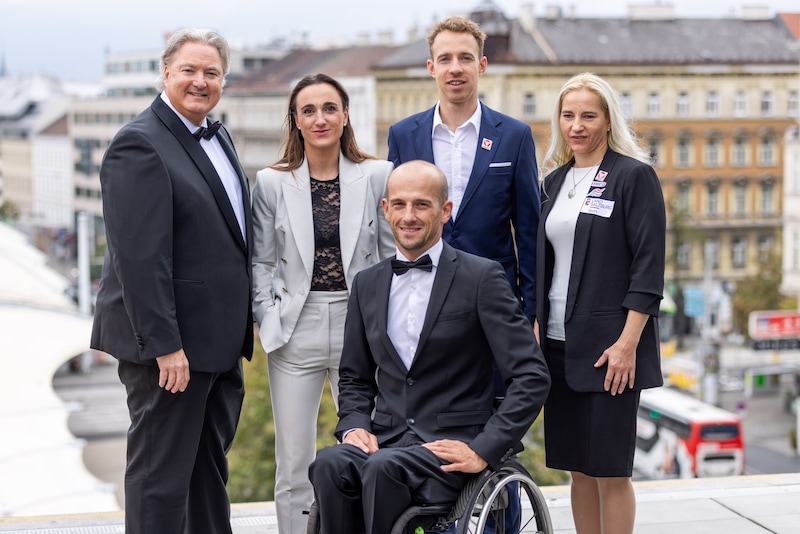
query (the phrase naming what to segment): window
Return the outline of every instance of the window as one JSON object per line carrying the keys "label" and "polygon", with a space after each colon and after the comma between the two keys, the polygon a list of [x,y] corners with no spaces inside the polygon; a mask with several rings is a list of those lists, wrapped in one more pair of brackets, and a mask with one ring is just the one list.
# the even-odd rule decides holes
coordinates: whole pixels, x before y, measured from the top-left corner
{"label": "window", "polygon": [[712,269],[719,269],[719,257],[720,247],[719,238],[714,237],[707,240],[705,244],[705,259],[709,262]]}
{"label": "window", "polygon": [[734,99],[734,117],[743,117],[747,116],[746,95],[745,91],[741,90],[736,92]]}
{"label": "window", "polygon": [[687,117],[689,114],[689,94],[684,91],[678,94],[677,103],[677,113],[678,117]]}
{"label": "window", "polygon": [[659,159],[661,144],[661,140],[658,138],[649,138],[647,142],[650,161],[653,166],[656,167],[660,166],[659,163]]}
{"label": "window", "polygon": [[746,261],[746,251],[747,245],[746,238],[742,236],[733,236],[731,242],[731,261],[734,268],[741,268],[745,267]]}
{"label": "window", "polygon": [[796,90],[790,90],[788,94],[787,109],[787,115],[790,117],[800,117],[800,93]]}
{"label": "window", "polygon": [[746,215],[746,204],[747,182],[739,182],[734,185],[733,192],[734,199],[733,206],[734,215],[741,216]]}
{"label": "window", "polygon": [[707,95],[706,108],[706,112],[708,117],[714,117],[718,116],[719,112],[719,97],[717,91],[709,91]]}
{"label": "window", "polygon": [[800,233],[795,229],[792,233],[792,249],[791,260],[792,270],[796,271],[800,269]]}
{"label": "window", "polygon": [[719,185],[716,183],[708,184],[707,191],[707,215],[713,217],[718,215],[719,207]]}
{"label": "window", "polygon": [[774,191],[774,184],[771,180],[769,181],[762,182],[761,187],[761,213],[764,215],[772,215],[774,211],[773,195]]}
{"label": "window", "polygon": [[721,140],[717,137],[712,137],[707,139],[706,144],[705,163],[706,167],[719,167],[721,163],[720,158]]}
{"label": "window", "polygon": [[691,185],[688,183],[682,183],[678,185],[677,196],[677,208],[682,211],[690,211],[691,206],[690,203],[690,197]]}
{"label": "window", "polygon": [[532,93],[525,93],[523,100],[523,117],[528,118],[533,118],[535,115],[535,95]]}
{"label": "window", "polygon": [[679,244],[677,251],[677,260],[678,268],[682,270],[687,270],[690,268],[691,256],[691,242],[686,241]]}
{"label": "window", "polygon": [[759,144],[759,166],[772,166],[775,164],[774,159],[774,149],[775,141],[772,136],[767,135],[761,138]]}
{"label": "window", "polygon": [[690,154],[691,146],[691,139],[687,138],[680,138],[677,143],[676,162],[676,167],[685,168],[690,166],[691,162]]}
{"label": "window", "polygon": [[660,113],[660,100],[658,92],[652,92],[648,94],[648,99],[647,116],[653,118],[658,117]]}
{"label": "window", "polygon": [[743,137],[738,137],[733,140],[732,155],[732,165],[738,167],[742,167],[747,165],[747,139]]}
{"label": "window", "polygon": [[761,116],[774,116],[774,106],[773,95],[771,91],[763,91],[761,97]]}
{"label": "window", "polygon": [[632,101],[630,93],[626,92],[622,92],[620,96],[620,102],[624,116],[627,118],[632,118]]}
{"label": "window", "polygon": [[761,234],[758,238],[758,252],[759,262],[763,263],[768,261],[770,255],[773,249],[775,241],[774,236],[770,234]]}

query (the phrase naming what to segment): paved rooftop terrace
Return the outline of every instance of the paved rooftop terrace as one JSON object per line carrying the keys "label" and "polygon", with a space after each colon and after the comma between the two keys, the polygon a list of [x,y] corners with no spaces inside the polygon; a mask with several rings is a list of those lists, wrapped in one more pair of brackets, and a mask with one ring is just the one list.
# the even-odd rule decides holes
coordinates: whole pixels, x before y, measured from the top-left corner
{"label": "paved rooftop terrace", "polygon": [[[723,478],[635,482],[638,506],[635,533],[640,534],[800,534],[800,473],[772,475],[757,475]],[[124,532],[123,513],[115,512],[92,514],[0,519],[0,531],[21,534],[107,534]],[[233,534],[277,534],[277,527],[273,502],[261,503],[235,504],[232,508]],[[556,533],[561,534],[575,533],[570,508],[569,489],[566,485],[541,488],[548,502]]]}

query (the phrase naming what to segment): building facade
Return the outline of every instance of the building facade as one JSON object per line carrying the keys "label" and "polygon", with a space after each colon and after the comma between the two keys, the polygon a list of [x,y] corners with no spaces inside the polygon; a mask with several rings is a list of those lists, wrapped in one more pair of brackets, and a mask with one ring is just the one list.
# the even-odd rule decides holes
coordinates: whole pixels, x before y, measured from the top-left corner
{"label": "building facade", "polygon": [[[549,142],[550,122],[560,88],[574,74],[591,71],[607,79],[616,90],[661,179],[668,210],[668,289],[702,285],[706,268],[705,249],[709,248],[718,331],[730,331],[730,294],[737,280],[756,275],[768,254],[782,254],[784,151],[786,135],[798,121],[798,52],[780,20],[762,9],[746,9],[737,17],[713,19],[675,19],[670,5],[632,7],[625,19],[569,18],[553,7],[538,19],[529,5],[516,20],[510,20],[489,0],[468,16],[480,24],[487,34],[486,51],[489,65],[480,82],[480,98],[491,107],[529,123],[532,129],[540,164]],[[436,104],[436,86],[424,66],[429,54],[425,40],[404,47],[374,70],[377,84],[379,153],[385,156],[388,128],[398,120]]]}

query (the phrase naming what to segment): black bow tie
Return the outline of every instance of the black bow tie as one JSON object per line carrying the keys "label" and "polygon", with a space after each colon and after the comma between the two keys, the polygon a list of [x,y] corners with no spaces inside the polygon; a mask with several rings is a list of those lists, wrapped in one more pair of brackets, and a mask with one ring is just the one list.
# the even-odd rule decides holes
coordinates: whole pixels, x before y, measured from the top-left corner
{"label": "black bow tie", "polygon": [[394,258],[391,260],[391,264],[393,272],[398,275],[404,274],[414,267],[431,273],[433,265],[430,256],[427,254],[412,262],[399,260]]}
{"label": "black bow tie", "polygon": [[216,134],[221,126],[220,121],[216,121],[207,127],[201,127],[193,133],[194,138],[200,142],[201,138],[208,140],[212,139]]}

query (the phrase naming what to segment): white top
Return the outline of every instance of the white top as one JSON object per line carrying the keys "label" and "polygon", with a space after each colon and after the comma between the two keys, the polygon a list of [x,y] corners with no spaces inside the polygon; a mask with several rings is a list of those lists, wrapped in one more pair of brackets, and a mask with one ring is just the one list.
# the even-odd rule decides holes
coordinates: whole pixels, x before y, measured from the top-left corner
{"label": "white top", "polygon": [[476,153],[481,120],[481,107],[478,103],[475,113],[463,124],[456,128],[455,132],[451,132],[447,126],[442,122],[439,111],[440,107],[438,102],[434,110],[432,134],[432,146],[435,165],[441,169],[446,176],[449,190],[448,195],[453,204],[451,218],[455,220],[469,180],[474,162]]}
{"label": "white top", "polygon": [[[428,305],[437,268],[443,248],[442,240],[440,239],[430,249],[420,256],[428,253],[434,266],[430,272],[414,268],[401,275],[393,274],[389,298],[387,328],[389,337],[407,369],[411,366],[418,344]],[[396,256],[397,260],[409,261],[398,249]]]}
{"label": "white top", "polygon": [[[599,164],[589,168],[572,168],[567,174],[564,182],[557,196],[553,200],[554,204],[545,222],[545,235],[554,250],[555,261],[552,281],[548,295],[550,307],[547,328],[547,338],[564,341],[565,337],[564,323],[568,290],[572,261],[576,223],[582,205],[590,189],[591,183],[599,168]],[[574,191],[572,198],[568,195]]]}
{"label": "white top", "polygon": [[[224,150],[218,138],[215,136],[208,140],[201,138],[200,145],[207,154],[219,177],[226,192],[234,212],[244,240],[247,241],[245,226],[242,187],[238,176],[230,160]],[[176,110],[169,100],[165,92],[161,92],[161,98],[176,114],[182,121],[190,132],[193,133],[199,128]]]}

